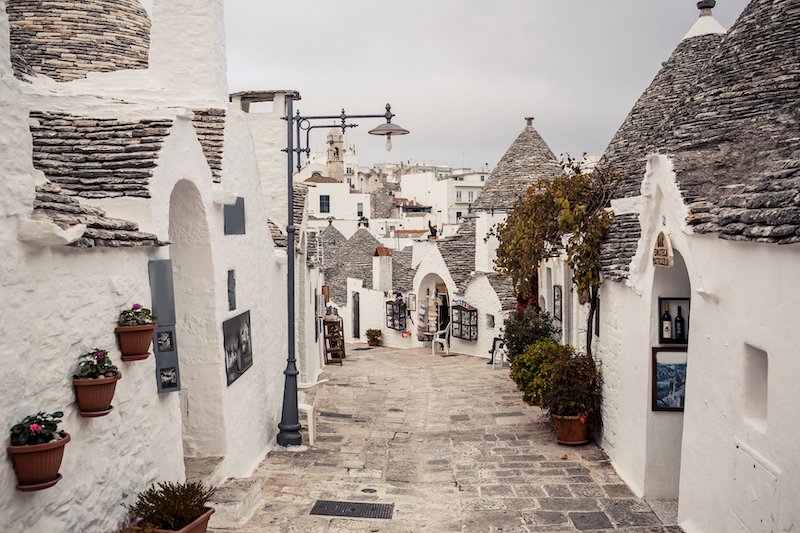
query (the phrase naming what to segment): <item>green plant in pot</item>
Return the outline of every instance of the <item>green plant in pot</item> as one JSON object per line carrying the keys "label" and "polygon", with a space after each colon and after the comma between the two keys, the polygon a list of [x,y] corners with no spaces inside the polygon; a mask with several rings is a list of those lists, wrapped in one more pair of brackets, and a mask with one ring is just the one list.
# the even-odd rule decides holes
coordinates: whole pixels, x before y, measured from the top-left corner
{"label": "green plant in pot", "polygon": [[73,375],[73,382],[81,417],[98,417],[107,415],[113,408],[111,404],[114,395],[117,382],[122,377],[121,373],[108,356],[108,351],[96,348],[81,355],[79,360],[77,372]]}
{"label": "green plant in pot", "polygon": [[556,358],[546,365],[549,377],[549,384],[542,393],[542,407],[550,415],[557,437],[559,444],[576,445],[588,443],[588,428],[590,424],[600,424],[600,409],[602,394],[602,385],[601,376],[593,360],[589,355],[581,353],[568,358]]}
{"label": "green plant in pot", "polygon": [[382,334],[381,330],[377,329],[369,329],[366,331],[366,335],[368,342],[368,346],[379,346],[381,342],[381,338]]}
{"label": "green plant in pot", "polygon": [[150,355],[149,351],[152,341],[153,331],[157,325],[156,318],[149,309],[145,308],[136,302],[131,308],[121,312],[118,319],[118,326],[115,330],[118,339],[123,361],[134,361],[146,359]]}
{"label": "green plant in pot", "polygon": [[137,526],[141,531],[151,527],[156,532],[203,533],[207,531],[209,519],[215,510],[207,505],[214,493],[215,489],[198,482],[175,483],[167,482],[154,485],[138,494],[136,502],[127,509],[138,519]]}
{"label": "green plant in pot", "polygon": [[555,361],[569,358],[575,355],[574,347],[563,345],[549,339],[539,341],[532,344],[525,350],[514,358],[511,363],[511,376],[518,388],[523,394],[523,401],[533,406],[544,407],[543,396],[551,385],[553,374],[553,366]]}
{"label": "green plant in pot", "polygon": [[10,431],[10,443],[7,450],[13,461],[14,467],[18,480],[17,489],[24,492],[31,492],[45,489],[53,486],[62,479],[62,475],[58,473],[63,457],[64,447],[70,440],[70,435],[58,429],[64,414],[58,411],[51,414],[41,412],[26,417],[20,422],[12,427]]}
{"label": "green plant in pot", "polygon": [[511,361],[519,355],[525,353],[529,346],[543,340],[553,340],[559,336],[561,332],[560,328],[554,323],[551,316],[547,312],[537,311],[532,305],[511,313],[504,323],[501,336],[508,349],[508,357]]}

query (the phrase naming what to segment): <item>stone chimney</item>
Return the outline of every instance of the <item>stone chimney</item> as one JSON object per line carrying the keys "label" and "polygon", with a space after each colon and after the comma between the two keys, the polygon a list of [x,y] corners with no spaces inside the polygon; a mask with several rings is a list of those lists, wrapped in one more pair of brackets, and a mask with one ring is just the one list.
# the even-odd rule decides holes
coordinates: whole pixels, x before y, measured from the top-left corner
{"label": "stone chimney", "polygon": [[532,129],[533,127],[533,123],[534,117],[530,116],[532,117],[525,117],[526,123],[526,129]]}
{"label": "stone chimney", "polygon": [[392,283],[393,269],[391,251],[385,247],[378,247],[373,257],[373,290],[388,292],[392,290]]}
{"label": "stone chimney", "polygon": [[151,71],[158,76],[166,88],[184,93],[191,99],[228,103],[227,67],[224,24],[224,0],[154,0],[149,62]]}

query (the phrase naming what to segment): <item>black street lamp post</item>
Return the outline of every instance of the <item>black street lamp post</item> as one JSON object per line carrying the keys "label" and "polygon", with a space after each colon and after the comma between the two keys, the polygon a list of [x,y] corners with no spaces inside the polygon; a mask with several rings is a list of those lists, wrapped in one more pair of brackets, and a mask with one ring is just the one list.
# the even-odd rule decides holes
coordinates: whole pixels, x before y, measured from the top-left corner
{"label": "black street lamp post", "polygon": [[[283,119],[287,121],[287,165],[288,216],[287,221],[287,334],[288,350],[287,365],[284,372],[285,381],[281,420],[277,437],[278,444],[282,446],[296,446],[302,443],[298,411],[297,382],[298,370],[296,362],[295,331],[295,237],[297,229],[294,224],[293,187],[294,155],[297,154],[297,170],[301,170],[301,157],[303,153],[310,155],[309,139],[311,130],[321,128],[341,128],[343,133],[349,128],[357,127],[357,124],[347,123],[350,119],[385,118],[386,122],[369,131],[369,134],[387,136],[386,149],[391,150],[391,135],[404,135],[410,132],[390,121],[395,116],[391,111],[391,106],[387,104],[385,113],[373,115],[347,115],[343,109],[341,115],[313,116],[302,116],[299,111],[294,115],[293,104],[296,94],[289,91],[286,95],[286,107],[287,115]],[[339,123],[314,125],[313,121],[339,120]],[[301,134],[306,131],[305,149],[302,145]]]}

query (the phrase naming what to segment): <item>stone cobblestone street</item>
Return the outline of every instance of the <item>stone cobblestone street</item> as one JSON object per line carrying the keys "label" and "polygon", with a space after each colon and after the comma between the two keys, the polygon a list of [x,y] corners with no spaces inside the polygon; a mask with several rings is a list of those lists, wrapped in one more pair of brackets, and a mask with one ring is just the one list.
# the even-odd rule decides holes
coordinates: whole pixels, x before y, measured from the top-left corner
{"label": "stone cobblestone street", "polygon": [[[635,497],[614,471],[603,452],[594,445],[573,448],[558,446],[548,428],[541,422],[539,410],[524,404],[505,367],[493,369],[485,360],[465,356],[433,357],[429,350],[358,349],[350,345],[344,366],[327,366],[322,377],[330,379],[319,394],[317,443],[305,451],[277,451],[270,453],[254,474],[263,484],[263,504],[248,524],[237,531],[253,533],[274,532],[516,532],[616,530],[634,532],[676,532],[674,502],[646,501]],[[394,503],[394,517],[390,520],[338,518],[309,515],[315,500]]]}

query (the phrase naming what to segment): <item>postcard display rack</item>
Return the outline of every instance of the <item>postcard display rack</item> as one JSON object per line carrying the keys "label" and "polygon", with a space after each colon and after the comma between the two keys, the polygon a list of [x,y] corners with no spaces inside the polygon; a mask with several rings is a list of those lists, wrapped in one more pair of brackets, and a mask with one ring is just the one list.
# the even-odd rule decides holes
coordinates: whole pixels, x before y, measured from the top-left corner
{"label": "postcard display rack", "polygon": [[394,300],[386,301],[386,325],[388,329],[393,329],[399,331],[405,331],[407,326],[407,307],[405,303],[402,299],[398,299]]}
{"label": "postcard display rack", "polygon": [[437,331],[438,317],[438,297],[429,295],[425,299],[418,304],[418,340],[430,341],[432,335]]}
{"label": "postcard display rack", "polygon": [[453,337],[469,341],[477,341],[478,337],[478,314],[477,309],[465,303],[459,303],[452,306],[452,320],[451,333]]}
{"label": "postcard display rack", "polygon": [[333,315],[328,315],[323,319],[324,331],[324,340],[325,360],[326,364],[337,363],[342,365],[345,357],[345,346],[343,332],[343,323],[341,317]]}

